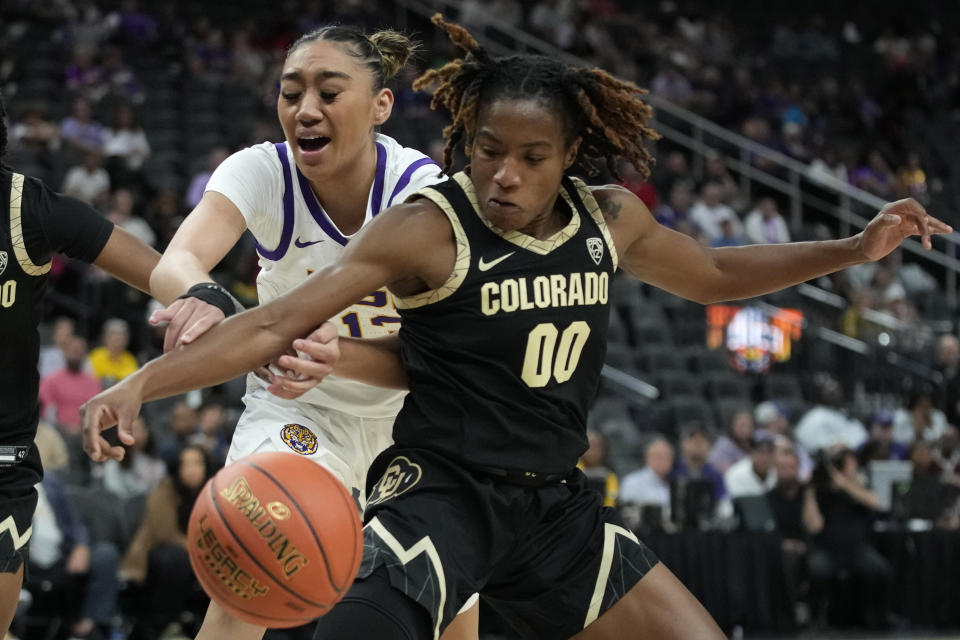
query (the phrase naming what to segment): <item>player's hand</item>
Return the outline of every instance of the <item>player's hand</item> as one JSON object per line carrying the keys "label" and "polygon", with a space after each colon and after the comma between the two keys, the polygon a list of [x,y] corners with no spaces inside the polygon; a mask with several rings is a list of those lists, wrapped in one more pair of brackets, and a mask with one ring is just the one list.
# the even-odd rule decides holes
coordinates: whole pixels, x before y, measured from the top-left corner
{"label": "player's hand", "polygon": [[[337,327],[328,321],[316,329],[304,339],[298,339],[293,342],[293,347],[297,352],[298,356],[282,355],[277,362],[280,370],[271,369],[269,391],[280,398],[295,399],[313,388],[332,372],[334,366],[340,356]],[[284,372],[283,376],[278,374]]]}
{"label": "player's hand", "polygon": [[225,318],[222,310],[197,298],[189,297],[178,299],[165,309],[157,310],[151,315],[149,322],[154,325],[167,323],[163,349],[165,353],[178,346],[189,344]]}
{"label": "player's hand", "polygon": [[878,260],[886,256],[899,246],[903,240],[912,235],[920,235],[922,244],[925,249],[931,249],[931,235],[952,232],[952,227],[928,214],[922,205],[911,197],[886,204],[859,235],[860,251],[869,260]]}
{"label": "player's hand", "polygon": [[122,460],[125,454],[124,446],[112,446],[102,435],[103,431],[115,425],[118,427],[118,437],[121,443],[128,446],[134,444],[135,440],[132,434],[132,424],[138,415],[142,402],[142,392],[131,376],[97,395],[81,406],[80,411],[83,420],[82,433],[84,450],[93,461],[100,462],[110,459]]}

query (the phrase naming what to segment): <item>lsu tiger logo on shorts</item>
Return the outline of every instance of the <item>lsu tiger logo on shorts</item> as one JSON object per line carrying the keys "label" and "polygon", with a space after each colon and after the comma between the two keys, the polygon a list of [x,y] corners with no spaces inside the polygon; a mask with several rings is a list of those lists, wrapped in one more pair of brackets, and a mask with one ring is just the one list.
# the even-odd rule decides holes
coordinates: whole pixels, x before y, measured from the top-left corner
{"label": "lsu tiger logo on shorts", "polygon": [[301,424],[291,423],[283,426],[281,433],[281,437],[284,443],[295,452],[302,455],[310,455],[315,453],[318,449],[318,438],[311,430]]}
{"label": "lsu tiger logo on shorts", "polygon": [[368,507],[382,502],[406,492],[418,483],[422,476],[422,469],[420,465],[412,462],[404,456],[399,456],[392,460],[371,492],[367,503]]}

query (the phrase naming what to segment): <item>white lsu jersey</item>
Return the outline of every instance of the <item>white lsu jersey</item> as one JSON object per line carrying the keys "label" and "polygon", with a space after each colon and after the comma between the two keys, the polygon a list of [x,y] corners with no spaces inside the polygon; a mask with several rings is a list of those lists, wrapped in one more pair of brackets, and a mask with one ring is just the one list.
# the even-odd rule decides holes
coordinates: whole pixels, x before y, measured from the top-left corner
{"label": "white lsu jersey", "polygon": [[[322,209],[306,177],[299,171],[287,144],[265,142],[242,150],[232,155],[215,170],[206,188],[224,195],[238,207],[255,239],[261,270],[257,278],[258,296],[262,304],[298,286],[309,274],[338,260],[351,236],[344,235]],[[400,203],[419,189],[445,180],[438,165],[419,151],[404,147],[388,136],[376,134],[377,161],[375,177],[368,200],[364,225],[389,206]],[[324,382],[300,397],[300,401],[366,418],[393,417],[400,410],[405,392],[381,388],[330,375]],[[343,336],[366,338],[383,336],[398,331],[400,319],[391,294],[382,288],[332,318]],[[248,378],[248,393],[268,384],[251,374]],[[316,318],[318,326],[325,318]]]}

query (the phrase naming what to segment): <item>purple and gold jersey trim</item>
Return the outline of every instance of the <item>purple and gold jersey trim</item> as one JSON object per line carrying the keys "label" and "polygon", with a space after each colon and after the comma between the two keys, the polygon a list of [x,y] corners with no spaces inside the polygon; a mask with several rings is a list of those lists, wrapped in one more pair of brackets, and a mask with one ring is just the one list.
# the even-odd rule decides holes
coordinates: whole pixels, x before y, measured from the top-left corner
{"label": "purple and gold jersey trim", "polygon": [[290,165],[288,160],[286,143],[275,143],[275,148],[282,166],[284,183],[283,204],[283,224],[280,241],[275,249],[269,250],[254,239],[256,250],[263,258],[273,261],[279,261],[286,254],[292,237],[294,224],[294,196]]}
{"label": "purple and gold jersey trim", "polygon": [[429,165],[433,165],[440,169],[440,167],[430,158],[424,157],[412,163],[406,168],[395,186],[388,202],[387,207],[392,206],[394,200],[399,194],[409,183],[414,173],[422,167]]}

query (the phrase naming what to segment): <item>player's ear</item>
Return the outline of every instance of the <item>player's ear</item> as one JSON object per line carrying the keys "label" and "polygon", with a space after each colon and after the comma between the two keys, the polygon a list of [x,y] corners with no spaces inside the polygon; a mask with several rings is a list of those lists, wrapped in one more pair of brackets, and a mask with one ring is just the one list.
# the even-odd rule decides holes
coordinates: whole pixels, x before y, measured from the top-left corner
{"label": "player's ear", "polygon": [[384,88],[379,91],[375,99],[373,123],[375,126],[379,126],[388,120],[392,112],[394,101],[394,97],[392,92],[389,88]]}
{"label": "player's ear", "polygon": [[578,137],[568,146],[564,156],[564,168],[565,170],[570,168],[576,159],[582,141],[582,137]]}

